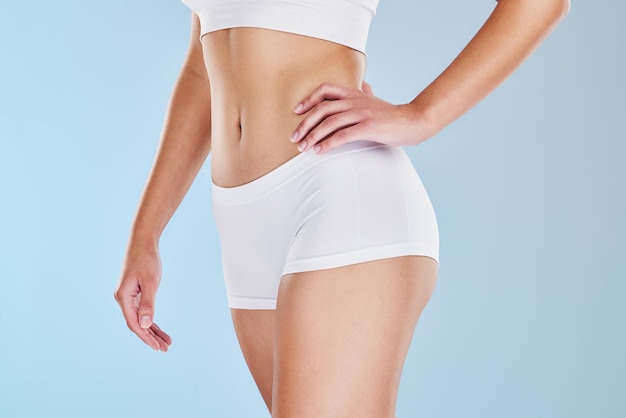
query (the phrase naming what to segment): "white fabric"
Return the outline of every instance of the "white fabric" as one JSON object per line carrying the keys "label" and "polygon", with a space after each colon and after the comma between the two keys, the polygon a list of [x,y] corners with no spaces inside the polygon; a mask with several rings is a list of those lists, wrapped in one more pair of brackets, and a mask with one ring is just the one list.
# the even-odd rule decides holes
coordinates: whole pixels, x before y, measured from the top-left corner
{"label": "white fabric", "polygon": [[212,190],[214,214],[222,245],[223,268],[230,307],[242,309],[274,309],[281,276],[292,273],[333,268],[368,261],[407,255],[422,255],[438,260],[439,239],[436,217],[428,196],[415,170],[403,149],[370,142],[360,141],[345,145],[327,153],[318,155],[310,151],[298,155],[271,172],[249,183],[234,188],[224,188],[214,185]]}
{"label": "white fabric", "polygon": [[205,34],[217,30],[236,27],[257,27],[293,33],[323,39],[344,45],[364,53],[370,22],[376,11],[378,0],[181,0],[198,15],[201,23],[201,37]]}

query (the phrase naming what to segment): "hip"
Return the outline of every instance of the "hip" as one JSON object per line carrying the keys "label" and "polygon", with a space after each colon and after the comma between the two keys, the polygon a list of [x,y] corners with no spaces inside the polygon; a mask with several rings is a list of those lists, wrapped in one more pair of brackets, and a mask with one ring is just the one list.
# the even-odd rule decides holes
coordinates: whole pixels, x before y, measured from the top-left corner
{"label": "hip", "polygon": [[371,257],[374,253],[385,259],[384,254],[398,254],[399,248],[412,254],[420,253],[438,260],[439,237],[436,217],[429,197],[415,169],[403,149],[373,142],[357,141],[320,155],[309,152],[300,154],[263,176],[247,184],[230,188],[213,185],[213,208],[224,254],[236,252],[253,252],[257,258],[277,258],[274,263],[284,266],[283,274],[295,271],[334,267],[340,254],[343,265],[354,255],[354,262],[360,262],[360,257]]}

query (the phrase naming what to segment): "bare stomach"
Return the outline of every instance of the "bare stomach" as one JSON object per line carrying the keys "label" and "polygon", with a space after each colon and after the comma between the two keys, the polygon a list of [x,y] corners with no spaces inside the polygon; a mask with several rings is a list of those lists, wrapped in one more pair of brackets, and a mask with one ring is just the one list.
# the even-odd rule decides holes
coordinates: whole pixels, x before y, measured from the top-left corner
{"label": "bare stomach", "polygon": [[211,88],[212,126],[212,182],[222,187],[233,187],[253,181],[297,155],[299,151],[289,138],[303,117],[292,112],[295,105],[324,81],[360,89],[365,69],[365,58],[362,53],[338,44],[313,38],[288,33],[256,28],[233,28],[205,34],[202,39],[203,53]]}

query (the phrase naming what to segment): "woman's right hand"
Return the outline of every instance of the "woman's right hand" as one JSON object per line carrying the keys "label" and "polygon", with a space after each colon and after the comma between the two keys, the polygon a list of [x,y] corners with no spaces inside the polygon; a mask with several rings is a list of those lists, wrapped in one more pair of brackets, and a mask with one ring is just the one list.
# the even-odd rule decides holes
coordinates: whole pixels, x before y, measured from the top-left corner
{"label": "woman's right hand", "polygon": [[161,276],[161,264],[158,249],[154,248],[138,248],[131,245],[128,249],[121,277],[114,295],[123,312],[128,328],[138,336],[144,342],[155,350],[167,351],[172,341],[169,335],[160,329],[153,321],[155,300]]}

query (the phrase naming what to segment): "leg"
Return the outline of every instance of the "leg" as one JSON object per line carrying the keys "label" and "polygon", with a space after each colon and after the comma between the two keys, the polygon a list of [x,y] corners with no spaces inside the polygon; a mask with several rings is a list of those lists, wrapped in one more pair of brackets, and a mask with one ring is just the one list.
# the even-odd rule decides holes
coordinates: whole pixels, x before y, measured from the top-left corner
{"label": "leg", "polygon": [[416,323],[434,288],[438,265],[431,257],[407,256],[374,261],[332,269],[292,274],[284,277],[281,282],[276,313],[276,334],[274,354],[274,369],[272,418],[342,417],[379,418],[394,418],[397,394],[402,369]]}
{"label": "leg", "polygon": [[243,355],[261,394],[269,410],[271,412],[272,388],[273,348],[274,344],[275,314],[275,310],[259,310],[231,309],[231,312],[236,333]]}

